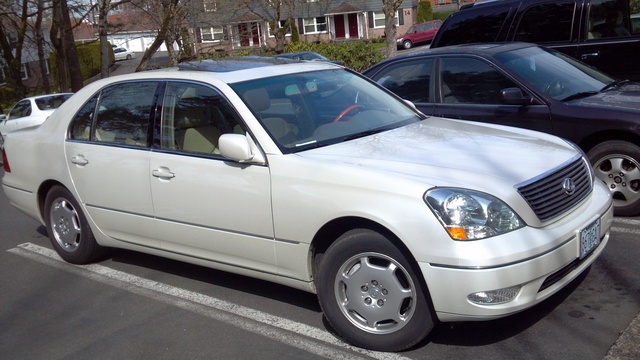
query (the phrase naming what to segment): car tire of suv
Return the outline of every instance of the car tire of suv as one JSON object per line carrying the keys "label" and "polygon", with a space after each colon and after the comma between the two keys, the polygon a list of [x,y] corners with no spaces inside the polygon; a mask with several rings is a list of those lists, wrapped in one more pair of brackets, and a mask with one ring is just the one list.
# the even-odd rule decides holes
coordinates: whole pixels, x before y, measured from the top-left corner
{"label": "car tire of suv", "polygon": [[105,255],[106,249],[98,244],[78,203],[66,188],[59,186],[54,186],[48,193],[45,200],[45,209],[44,214],[48,235],[53,246],[60,257],[66,261],[75,264],[86,264],[94,261]]}
{"label": "car tire of suv", "polygon": [[614,214],[620,216],[633,216],[640,215],[640,147],[629,142],[617,140],[602,142],[589,151],[587,155],[593,166],[596,176],[606,183],[614,198]]}
{"label": "car tire of suv", "polygon": [[405,40],[403,43],[403,47],[404,49],[408,49],[412,48],[413,44],[410,40]]}
{"label": "car tire of suv", "polygon": [[416,275],[418,271],[392,242],[380,233],[366,229],[356,229],[347,232],[331,245],[322,258],[318,271],[318,295],[321,307],[329,323],[345,340],[354,345],[378,351],[401,351],[416,344],[426,337],[435,324],[422,280]]}

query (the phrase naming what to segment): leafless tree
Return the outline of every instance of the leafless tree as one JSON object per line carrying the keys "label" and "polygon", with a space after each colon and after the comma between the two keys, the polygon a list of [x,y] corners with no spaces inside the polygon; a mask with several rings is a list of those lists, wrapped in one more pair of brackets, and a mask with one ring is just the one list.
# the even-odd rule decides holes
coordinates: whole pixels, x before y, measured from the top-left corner
{"label": "leafless tree", "polygon": [[238,3],[238,11],[249,11],[261,18],[264,22],[268,23],[270,32],[276,38],[276,52],[280,53],[284,51],[285,41],[286,35],[290,30],[296,5],[297,0],[240,0]]}
{"label": "leafless tree", "polygon": [[395,18],[397,14],[397,11],[402,4],[403,0],[383,0],[383,12],[385,15],[385,30],[384,30],[386,41],[386,47],[387,57],[392,57],[396,55],[397,51],[396,39],[397,33],[397,29],[395,23]]}

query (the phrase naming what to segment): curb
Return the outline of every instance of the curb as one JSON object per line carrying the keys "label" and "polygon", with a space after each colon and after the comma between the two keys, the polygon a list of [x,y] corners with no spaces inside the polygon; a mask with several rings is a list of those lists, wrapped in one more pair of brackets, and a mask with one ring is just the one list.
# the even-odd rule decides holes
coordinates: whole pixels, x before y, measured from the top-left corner
{"label": "curb", "polygon": [[635,360],[640,359],[640,312],[638,315],[620,335],[603,360]]}

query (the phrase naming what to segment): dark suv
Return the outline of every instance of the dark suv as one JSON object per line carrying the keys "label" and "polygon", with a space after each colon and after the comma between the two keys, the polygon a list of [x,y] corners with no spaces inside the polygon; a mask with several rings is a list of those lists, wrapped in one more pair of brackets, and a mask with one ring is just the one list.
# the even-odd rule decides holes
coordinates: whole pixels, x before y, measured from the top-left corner
{"label": "dark suv", "polygon": [[431,43],[432,48],[465,43],[484,42],[520,41],[541,44],[565,53],[599,69],[615,78],[624,79],[640,80],[640,29],[632,26],[628,0],[500,0],[474,3],[462,6],[459,11],[453,13],[447,18]]}

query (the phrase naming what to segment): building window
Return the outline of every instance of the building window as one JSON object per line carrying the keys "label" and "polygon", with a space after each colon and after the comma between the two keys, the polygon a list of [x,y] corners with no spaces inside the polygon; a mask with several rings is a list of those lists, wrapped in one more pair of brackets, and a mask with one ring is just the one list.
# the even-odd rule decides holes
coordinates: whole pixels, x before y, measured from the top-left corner
{"label": "building window", "polygon": [[[278,29],[280,29],[284,28],[286,21],[287,20],[281,20],[279,21],[278,22]],[[289,25],[285,34],[287,35],[285,36],[291,36],[291,26]],[[268,28],[269,33],[269,37],[273,37],[276,35],[272,34],[270,26]]]}
{"label": "building window", "polygon": [[22,80],[27,80],[29,77],[29,68],[27,64],[22,64],[21,67],[21,74]]}
{"label": "building window", "polygon": [[217,0],[203,0],[204,8],[205,12],[213,12],[217,11]]}
{"label": "building window", "polygon": [[224,32],[222,27],[206,27],[201,28],[201,39],[203,42],[220,41],[224,39]]}
{"label": "building window", "polygon": [[[383,11],[374,11],[373,14],[374,27],[377,28],[384,28],[385,26],[385,15]],[[398,14],[396,14],[395,19],[395,25],[399,27],[399,19]]]}
{"label": "building window", "polygon": [[304,28],[304,34],[323,32],[327,31],[326,17],[315,17],[313,18],[306,18],[303,20]]}

